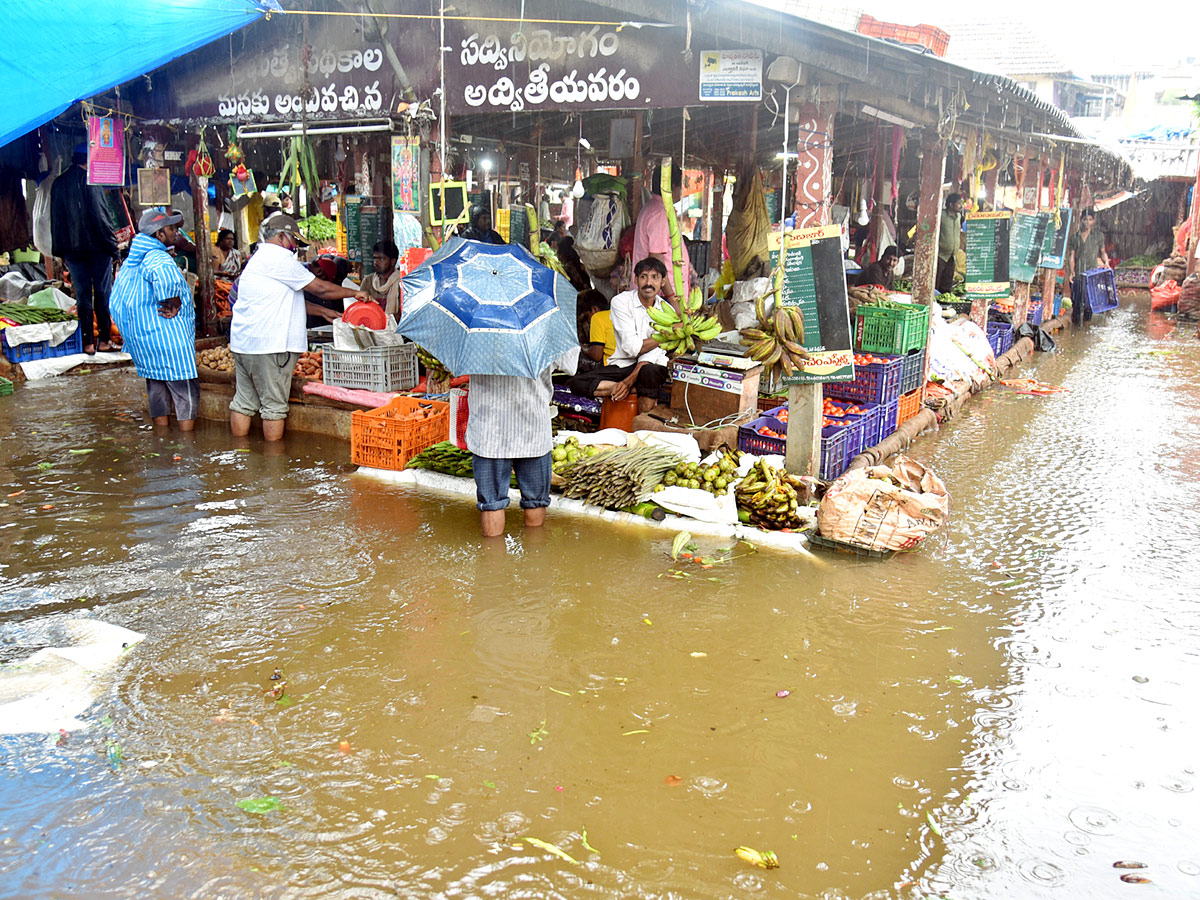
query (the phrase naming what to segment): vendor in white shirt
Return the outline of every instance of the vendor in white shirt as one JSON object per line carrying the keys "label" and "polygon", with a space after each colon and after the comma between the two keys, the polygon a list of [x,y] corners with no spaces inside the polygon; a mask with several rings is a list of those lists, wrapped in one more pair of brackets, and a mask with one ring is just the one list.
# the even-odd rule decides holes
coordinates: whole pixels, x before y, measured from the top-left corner
{"label": "vendor in white shirt", "polygon": [[578,375],[567,383],[571,391],[584,396],[607,397],[620,402],[632,391],[638,395],[639,412],[644,413],[656,406],[660,390],[668,375],[668,356],[652,336],[654,328],[646,309],[665,304],[660,295],[667,275],[666,266],[658,258],[648,257],[635,264],[634,275],[636,288],[614,296],[611,301],[611,320],[615,336],[615,349],[606,366]]}
{"label": "vendor in white shirt", "polygon": [[305,290],[322,299],[368,299],[363,292],[342,287],[315,277],[295,256],[297,250],[308,243],[300,233],[298,223],[290,216],[278,212],[263,223],[264,239],[242,272],[237,301],[233,306],[229,341],[235,364],[235,393],[230,405],[230,425],[233,436],[247,436],[255,413],[261,416],[265,441],[276,441],[283,437],[293,370],[301,353],[307,349],[306,312],[323,316],[330,322],[338,317],[335,312],[305,301]]}

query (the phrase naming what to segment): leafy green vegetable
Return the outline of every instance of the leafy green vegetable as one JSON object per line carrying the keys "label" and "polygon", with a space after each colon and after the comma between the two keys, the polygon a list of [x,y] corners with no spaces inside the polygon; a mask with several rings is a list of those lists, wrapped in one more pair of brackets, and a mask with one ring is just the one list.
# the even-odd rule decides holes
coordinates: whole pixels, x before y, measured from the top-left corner
{"label": "leafy green vegetable", "polygon": [[252,798],[240,800],[235,803],[237,807],[248,813],[259,815],[282,809],[283,805],[279,799],[273,796],[264,796],[257,798]]}

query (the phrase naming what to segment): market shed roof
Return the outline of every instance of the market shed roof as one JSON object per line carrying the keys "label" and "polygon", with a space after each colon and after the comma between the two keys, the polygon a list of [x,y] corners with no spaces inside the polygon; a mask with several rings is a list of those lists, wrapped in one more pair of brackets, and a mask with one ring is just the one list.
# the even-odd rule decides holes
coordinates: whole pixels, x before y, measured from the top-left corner
{"label": "market shed roof", "polygon": [[939,26],[951,36],[945,60],[965,66],[1015,78],[1025,76],[1070,74],[1071,68],[1053,48],[1024,24],[1016,21],[982,21],[939,22]]}
{"label": "market shed roof", "polygon": [[93,0],[13,0],[5,6],[5,35],[8,50],[0,57],[0,81],[5,87],[5,102],[0,110],[0,147],[46,123],[79,99],[86,99],[140,75],[242,27],[271,10],[279,10],[277,0],[124,0],[120,3],[100,3]]}

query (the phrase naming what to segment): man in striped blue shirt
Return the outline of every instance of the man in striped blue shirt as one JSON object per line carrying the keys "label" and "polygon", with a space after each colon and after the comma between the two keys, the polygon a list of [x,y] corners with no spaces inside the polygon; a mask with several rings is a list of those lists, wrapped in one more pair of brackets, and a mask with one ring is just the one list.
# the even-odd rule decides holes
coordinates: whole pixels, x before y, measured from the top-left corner
{"label": "man in striped blue shirt", "polygon": [[131,243],[128,257],[117,274],[111,294],[111,313],[124,340],[124,348],[133,358],[138,374],[145,378],[151,418],[156,426],[166,427],[173,409],[181,431],[193,431],[199,404],[199,383],[195,360],[195,308],[191,290],[167,248],[174,245],[182,215],[151,208],[143,214],[138,224],[139,232]]}

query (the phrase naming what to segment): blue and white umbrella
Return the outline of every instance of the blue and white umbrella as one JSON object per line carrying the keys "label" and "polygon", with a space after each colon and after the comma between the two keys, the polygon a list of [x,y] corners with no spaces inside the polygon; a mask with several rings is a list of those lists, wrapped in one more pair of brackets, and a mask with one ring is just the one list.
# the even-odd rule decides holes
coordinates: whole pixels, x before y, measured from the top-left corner
{"label": "blue and white umbrella", "polygon": [[575,322],[576,291],[565,278],[539,263],[525,248],[515,244],[494,245],[453,237],[420,267],[403,279],[403,314],[397,331],[426,349],[456,375],[507,375],[536,377],[558,357],[578,344]]}

